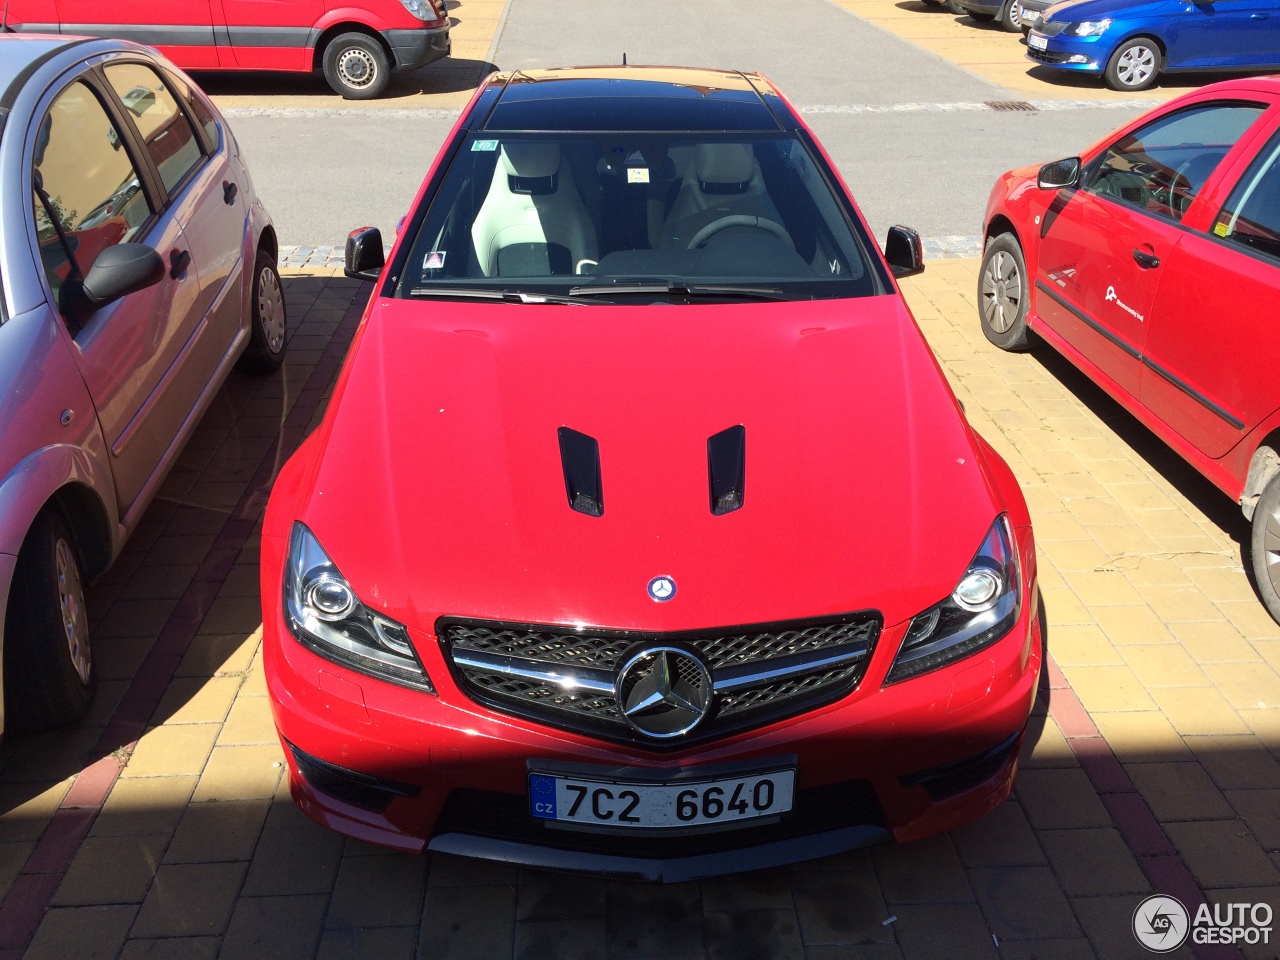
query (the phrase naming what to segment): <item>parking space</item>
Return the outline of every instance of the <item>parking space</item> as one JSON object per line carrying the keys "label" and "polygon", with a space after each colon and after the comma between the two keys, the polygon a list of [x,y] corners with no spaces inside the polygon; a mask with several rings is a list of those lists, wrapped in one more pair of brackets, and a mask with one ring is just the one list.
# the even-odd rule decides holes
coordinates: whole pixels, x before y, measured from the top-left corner
{"label": "parking space", "polygon": [[1055,958],[1140,956],[1128,924],[1140,897],[1155,889],[1197,899],[1280,903],[1280,634],[1252,593],[1240,560],[1245,525],[1236,508],[1051,351],[1004,355],[983,340],[975,316],[976,260],[939,261],[905,286],[911,306],[978,430],[1009,460],[1030,501],[1040,547],[1040,575],[1051,660],[1023,753],[1021,781],[1011,801],[971,826],[923,842],[877,848],[758,874],[667,887],[580,879],[455,858],[393,854],[330,834],[298,814],[289,799],[261,673],[256,532],[269,483],[286,455],[318,420],[369,289],[328,270],[286,275],[293,338],[285,367],[265,380],[236,376],[225,387],[117,565],[94,589],[91,600],[101,678],[93,713],[75,729],[33,738],[7,737],[0,758],[0,958],[476,957]]}

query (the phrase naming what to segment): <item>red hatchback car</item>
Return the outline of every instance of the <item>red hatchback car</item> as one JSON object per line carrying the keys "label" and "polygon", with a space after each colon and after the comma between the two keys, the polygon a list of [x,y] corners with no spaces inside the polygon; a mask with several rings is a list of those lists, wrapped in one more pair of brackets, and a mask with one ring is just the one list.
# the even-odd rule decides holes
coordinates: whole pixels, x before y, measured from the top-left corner
{"label": "red hatchback car", "polygon": [[1274,308],[1280,297],[1280,78],[1267,77],[1216,83],[1175,99],[1129,124],[1076,158],[1004,173],[993,188],[986,214],[986,248],[979,281],[979,316],[988,340],[1005,349],[1025,349],[1033,331],[1068,358],[1236,502],[1252,522],[1252,565],[1258,592],[1272,616],[1280,621],[1280,346]]}
{"label": "red hatchback car", "polygon": [[831,163],[793,109],[763,76],[700,70],[622,67],[495,74],[480,86],[431,170],[385,266],[376,229],[349,238],[347,272],[377,283],[323,422],[283,470],[269,502],[261,555],[266,676],[297,802],[309,816],[341,832],[390,846],[669,881],[815,858],[888,838],[916,838],[976,818],[1008,795],[1041,664],[1035,553],[1026,504],[1007,465],[969,426],[892,278],[921,268],[918,236],[894,227],[883,258]]}
{"label": "red hatchback car", "polygon": [[371,99],[385,91],[391,72],[418,68],[450,54],[450,21],[443,0],[140,0],[5,0],[8,27],[16,31],[104,37],[130,40],[156,47],[175,64],[187,70],[265,70],[322,73],[334,90],[347,99]]}

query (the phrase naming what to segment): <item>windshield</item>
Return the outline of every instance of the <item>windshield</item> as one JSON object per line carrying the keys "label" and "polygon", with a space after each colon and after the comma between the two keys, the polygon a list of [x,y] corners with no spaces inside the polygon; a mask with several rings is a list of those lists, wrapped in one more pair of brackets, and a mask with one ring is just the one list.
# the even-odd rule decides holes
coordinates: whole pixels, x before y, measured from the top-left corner
{"label": "windshield", "polygon": [[573,296],[665,296],[670,292],[732,296],[731,288],[773,298],[848,298],[883,292],[865,252],[865,239],[845,212],[805,146],[794,134],[715,135],[679,133],[501,134],[490,131],[470,133],[444,177],[415,238],[399,286],[400,296],[461,295],[468,291],[514,291]]}

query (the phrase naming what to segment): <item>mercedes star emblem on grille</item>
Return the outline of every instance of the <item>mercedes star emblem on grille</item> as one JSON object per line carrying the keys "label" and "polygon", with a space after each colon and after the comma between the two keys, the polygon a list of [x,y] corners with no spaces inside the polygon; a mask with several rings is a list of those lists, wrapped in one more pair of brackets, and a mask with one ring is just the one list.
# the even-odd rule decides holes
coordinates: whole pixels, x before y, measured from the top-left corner
{"label": "mercedes star emblem on grille", "polygon": [[616,700],[627,722],[640,733],[656,739],[666,739],[681,736],[693,730],[707,715],[712,703],[712,680],[707,666],[693,653],[677,647],[660,646],[643,649],[627,660],[617,675],[615,691]]}
{"label": "mercedes star emblem on grille", "polygon": [[662,603],[671,600],[675,595],[677,587],[675,582],[670,576],[657,576],[648,582],[647,591],[650,598],[656,602]]}

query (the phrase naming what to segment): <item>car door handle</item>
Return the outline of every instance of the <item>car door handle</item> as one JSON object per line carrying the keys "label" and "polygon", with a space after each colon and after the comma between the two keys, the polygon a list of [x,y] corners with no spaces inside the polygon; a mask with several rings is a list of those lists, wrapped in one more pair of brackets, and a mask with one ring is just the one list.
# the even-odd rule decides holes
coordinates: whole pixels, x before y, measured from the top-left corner
{"label": "car door handle", "polygon": [[169,256],[171,268],[170,273],[171,278],[177,279],[185,272],[191,261],[191,257],[189,251],[183,250],[182,251],[172,250]]}
{"label": "car door handle", "polygon": [[1251,14],[1251,19],[1256,20],[1264,20],[1269,18],[1269,14],[1265,13],[1256,13]]}
{"label": "car door handle", "polygon": [[1147,269],[1158,267],[1160,262],[1159,257],[1145,252],[1140,249],[1135,249],[1131,252],[1133,257],[1140,267]]}
{"label": "car door handle", "polygon": [[228,205],[233,205],[238,192],[238,186],[235,182],[223,181],[222,185],[223,189],[223,201]]}

